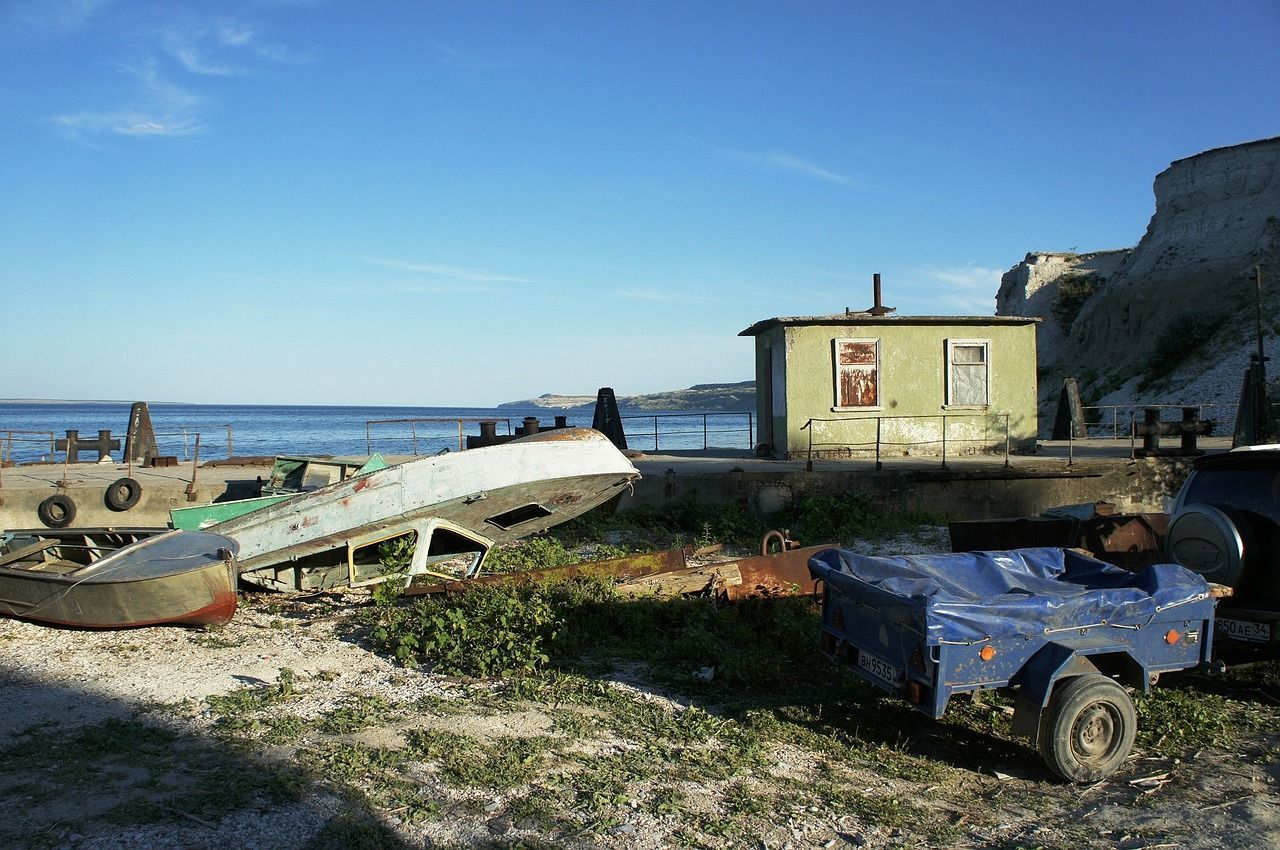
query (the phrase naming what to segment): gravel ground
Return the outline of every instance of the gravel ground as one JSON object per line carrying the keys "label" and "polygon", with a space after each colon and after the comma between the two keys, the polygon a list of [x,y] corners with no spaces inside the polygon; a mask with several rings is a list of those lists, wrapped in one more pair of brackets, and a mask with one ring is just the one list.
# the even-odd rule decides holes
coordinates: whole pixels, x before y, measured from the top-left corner
{"label": "gravel ground", "polygon": [[[840,788],[860,800],[908,801],[931,819],[953,824],[942,838],[909,822],[888,826],[842,808],[807,805],[758,815],[755,835],[690,836],[675,815],[636,807],[637,788],[612,820],[575,833],[519,814],[513,792],[450,787],[429,764],[412,767],[408,775],[439,803],[437,815],[421,821],[352,796],[339,782],[308,774],[291,799],[251,796],[232,810],[211,815],[190,807],[179,792],[154,793],[157,786],[221,783],[229,790],[276,768],[291,769],[298,750],[264,740],[248,749],[228,742],[209,699],[281,686],[283,668],[294,693],[279,709],[307,724],[346,706],[435,705],[429,712],[370,719],[348,735],[305,734],[313,745],[336,741],[370,747],[396,747],[415,730],[449,730],[490,745],[551,733],[556,705],[483,706],[487,685],[404,668],[365,647],[348,626],[363,597],[328,596],[297,604],[256,594],[245,599],[231,624],[214,632],[164,628],[109,632],[52,629],[14,620],[0,620],[0,751],[7,760],[0,785],[10,815],[0,824],[0,846],[78,848],[263,848],[318,847],[361,846],[404,847],[601,847],[648,850],[677,845],[769,848],[934,846],[1079,848],[1256,848],[1280,846],[1279,737],[1254,736],[1228,751],[1207,747],[1172,761],[1138,753],[1115,780],[1081,788],[1050,781],[1013,746],[996,744],[980,764],[956,757],[947,731],[929,731],[909,749],[940,752],[945,765],[934,780],[916,781],[871,762],[840,773]],[[685,812],[713,814],[734,788],[794,787],[824,781],[821,756],[787,744],[770,753],[766,767],[723,783],[687,784]],[[620,669],[602,676],[606,685],[675,714],[690,711],[690,700],[652,688],[641,669]],[[860,547],[865,551],[917,551],[945,546],[945,528]],[[608,737],[576,744],[590,760],[625,756],[638,742]],[[346,832],[345,823],[376,823],[380,841],[368,843],[369,832]],[[144,730],[160,726],[171,736],[160,749],[152,749]],[[149,805],[155,822],[139,822],[128,806]],[[105,728],[109,739],[95,744],[77,733]],[[57,748],[63,740],[77,740],[76,749],[64,753]]]}

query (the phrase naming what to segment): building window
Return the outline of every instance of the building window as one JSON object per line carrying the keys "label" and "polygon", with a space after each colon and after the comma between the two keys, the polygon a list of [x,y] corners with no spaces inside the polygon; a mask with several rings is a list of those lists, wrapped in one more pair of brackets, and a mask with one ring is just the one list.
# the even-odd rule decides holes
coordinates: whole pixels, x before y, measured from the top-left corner
{"label": "building window", "polygon": [[948,339],[947,344],[947,407],[987,407],[990,402],[990,363],[989,356],[990,342],[985,340]]}
{"label": "building window", "polygon": [[878,370],[879,364],[879,339],[834,339],[835,388],[835,407],[840,408],[875,408],[879,406]]}

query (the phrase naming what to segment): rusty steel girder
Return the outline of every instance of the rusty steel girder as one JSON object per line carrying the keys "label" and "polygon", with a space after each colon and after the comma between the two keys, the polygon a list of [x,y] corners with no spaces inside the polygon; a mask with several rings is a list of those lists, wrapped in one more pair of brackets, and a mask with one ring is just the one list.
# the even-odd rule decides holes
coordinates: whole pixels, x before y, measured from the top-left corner
{"label": "rusty steel girder", "polygon": [[800,547],[782,532],[768,533],[762,542],[762,553],[774,540],[781,541],[782,551],[690,566],[687,558],[694,553],[688,549],[675,549],[520,573],[486,575],[471,579],[452,580],[406,588],[404,596],[429,595],[463,591],[480,585],[511,585],[550,580],[563,580],[581,576],[607,578],[616,581],[615,589],[621,596],[673,596],[693,594],[710,594],[729,600],[813,594],[814,588],[807,564],[812,555],[832,547],[828,545]]}

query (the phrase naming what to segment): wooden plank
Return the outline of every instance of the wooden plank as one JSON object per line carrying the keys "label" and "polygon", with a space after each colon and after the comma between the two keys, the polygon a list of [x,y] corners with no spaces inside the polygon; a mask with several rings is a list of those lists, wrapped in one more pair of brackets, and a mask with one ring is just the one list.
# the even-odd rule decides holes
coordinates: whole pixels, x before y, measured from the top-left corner
{"label": "wooden plank", "polygon": [[29,557],[33,555],[39,554],[52,547],[59,545],[59,541],[50,539],[46,539],[20,548],[0,556],[0,566],[6,565]]}

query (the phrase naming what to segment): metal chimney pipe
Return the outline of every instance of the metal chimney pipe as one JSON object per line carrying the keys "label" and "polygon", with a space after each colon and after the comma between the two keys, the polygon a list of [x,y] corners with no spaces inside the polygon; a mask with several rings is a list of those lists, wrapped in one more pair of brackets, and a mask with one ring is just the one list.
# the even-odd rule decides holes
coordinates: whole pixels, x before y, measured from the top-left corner
{"label": "metal chimney pipe", "polygon": [[874,306],[867,312],[873,316],[883,316],[895,311],[895,308],[884,306],[882,299],[881,282],[881,275],[878,273],[873,273],[873,282]]}

